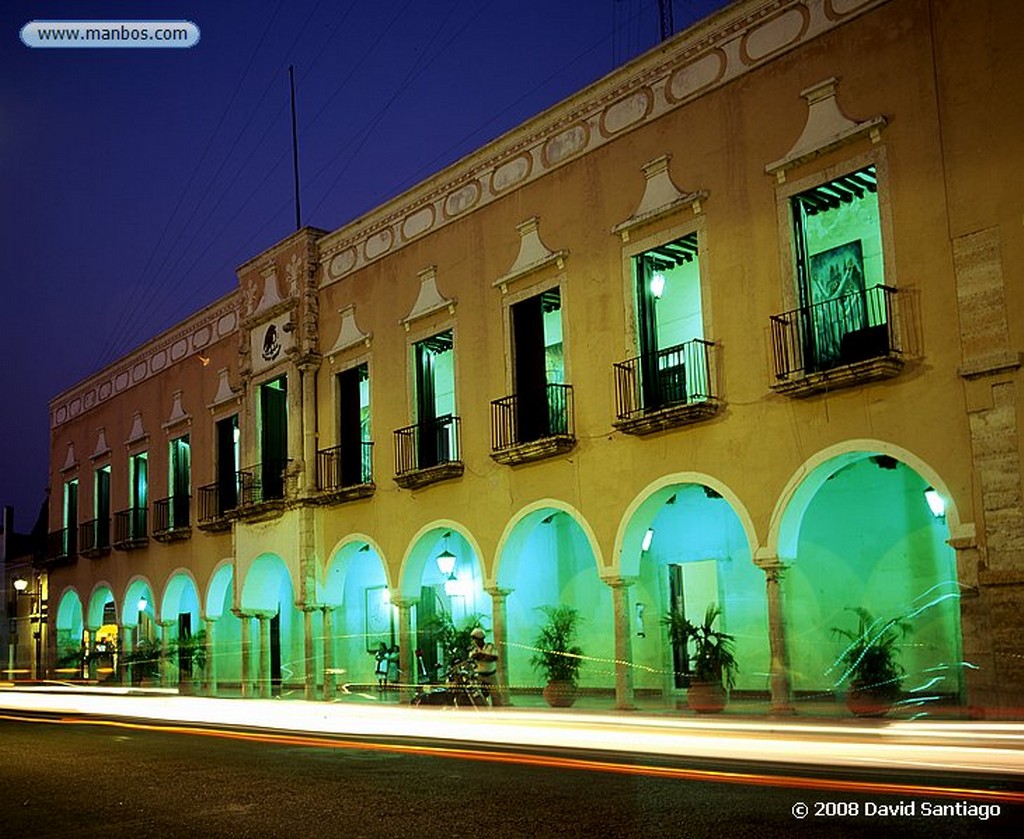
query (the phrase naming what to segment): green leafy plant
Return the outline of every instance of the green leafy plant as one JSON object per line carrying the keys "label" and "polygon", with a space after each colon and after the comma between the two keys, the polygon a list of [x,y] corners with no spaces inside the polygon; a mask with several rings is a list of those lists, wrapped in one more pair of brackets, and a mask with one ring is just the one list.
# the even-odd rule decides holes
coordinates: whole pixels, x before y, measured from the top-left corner
{"label": "green leafy plant", "polygon": [[583,651],[576,642],[580,623],[582,619],[578,611],[569,605],[538,607],[547,617],[546,622],[542,625],[534,643],[536,650],[530,661],[531,665],[550,681],[568,682],[574,685],[578,683],[579,672],[583,662]]}
{"label": "green leafy plant", "polygon": [[447,612],[442,611],[426,622],[424,628],[433,635],[441,650],[441,667],[443,672],[447,672],[452,666],[466,660],[472,644],[471,633],[474,628],[481,626],[482,615],[475,613],[467,616],[457,625]]}
{"label": "green leafy plant", "polygon": [[731,690],[735,683],[735,675],[739,668],[735,655],[735,636],[713,628],[715,622],[723,614],[717,604],[709,604],[702,623],[696,624],[687,619],[681,610],[673,609],[662,618],[661,622],[668,630],[670,640],[677,646],[692,645],[693,653],[690,659],[692,679],[698,682],[723,685]]}
{"label": "green leafy plant", "polygon": [[164,656],[160,642],[148,639],[143,639],[131,651],[124,654],[124,661],[131,665],[133,678],[137,680],[157,678],[160,674],[161,661]]}
{"label": "green leafy plant", "polygon": [[206,638],[205,629],[193,634],[178,638],[172,641],[168,656],[174,658],[180,662],[187,662],[196,670],[202,671],[205,667],[207,659]]}
{"label": "green leafy plant", "polygon": [[841,653],[834,668],[843,667],[840,681],[849,679],[853,687],[893,701],[899,698],[905,669],[897,662],[901,642],[910,634],[912,628],[908,620],[902,617],[896,617],[886,620],[874,618],[868,610],[862,607],[847,607],[846,611],[852,612],[859,618],[856,630],[839,627],[832,627],[833,635],[848,642]]}

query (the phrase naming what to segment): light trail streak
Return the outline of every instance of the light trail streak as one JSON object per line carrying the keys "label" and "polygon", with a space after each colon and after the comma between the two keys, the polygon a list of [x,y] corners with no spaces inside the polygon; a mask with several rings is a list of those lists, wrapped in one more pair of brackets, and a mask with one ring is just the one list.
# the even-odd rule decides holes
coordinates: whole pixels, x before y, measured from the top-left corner
{"label": "light trail streak", "polygon": [[278,733],[229,731],[177,725],[155,725],[144,723],[69,717],[53,719],[0,715],[0,719],[47,724],[86,725],[161,733],[168,733],[296,747],[371,751],[556,769],[654,777],[686,781],[877,795],[953,798],[1016,804],[1024,804],[1024,792],[970,789],[963,787],[932,786],[816,778],[748,772],[697,769],[525,753],[500,750],[483,750],[461,747],[372,742]]}

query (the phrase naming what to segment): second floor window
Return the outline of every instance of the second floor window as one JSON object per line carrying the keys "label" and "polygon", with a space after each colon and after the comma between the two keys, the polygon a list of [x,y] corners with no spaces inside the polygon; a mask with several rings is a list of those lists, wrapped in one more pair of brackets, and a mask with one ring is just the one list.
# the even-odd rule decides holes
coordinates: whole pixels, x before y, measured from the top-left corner
{"label": "second floor window", "polygon": [[141,452],[131,456],[129,464],[130,496],[130,538],[143,538],[146,534],[146,515],[148,504],[148,452]]}
{"label": "second floor window", "polygon": [[368,365],[364,363],[344,371],[337,376],[338,390],[338,427],[339,455],[337,465],[339,472],[340,486],[346,487],[369,482],[372,474],[370,459],[370,388]]}
{"label": "second floor window", "polygon": [[65,555],[71,556],[76,553],[77,528],[78,524],[78,478],[64,482],[63,503],[63,547]]}
{"label": "second floor window", "polygon": [[222,515],[227,511],[236,508],[238,504],[238,479],[237,474],[240,468],[239,449],[240,433],[237,414],[216,422],[216,465],[217,509],[208,512]]}
{"label": "second floor window", "polygon": [[109,547],[110,541],[110,519],[111,515],[110,500],[110,480],[111,470],[110,465],[106,464],[96,470],[94,484],[94,515],[96,523],[95,543],[94,547],[99,548]]}
{"label": "second floor window", "polygon": [[[687,345],[704,337],[698,238],[696,232],[646,251],[634,259],[640,386],[643,407],[648,410],[685,402],[709,393],[705,364],[687,363]],[[689,355],[703,357],[702,353],[691,351]]]}
{"label": "second floor window", "polygon": [[566,433],[568,420],[563,389],[549,387],[565,384],[565,379],[560,290],[556,287],[515,304],[510,308],[513,342],[513,382],[517,405],[515,416],[515,438],[520,444],[552,435]]}
{"label": "second floor window", "polygon": [[288,459],[288,442],[287,379],[283,376],[263,384],[260,388],[260,438],[262,498],[266,500],[284,498],[284,473]]}
{"label": "second floor window", "polygon": [[169,448],[169,494],[171,505],[170,525],[176,528],[189,526],[189,518],[191,487],[191,457],[189,435],[185,436],[170,441]]}
{"label": "second floor window", "polygon": [[418,468],[426,468],[457,459],[454,418],[456,412],[455,399],[453,332],[448,330],[414,344],[415,379],[415,405],[418,434]]}

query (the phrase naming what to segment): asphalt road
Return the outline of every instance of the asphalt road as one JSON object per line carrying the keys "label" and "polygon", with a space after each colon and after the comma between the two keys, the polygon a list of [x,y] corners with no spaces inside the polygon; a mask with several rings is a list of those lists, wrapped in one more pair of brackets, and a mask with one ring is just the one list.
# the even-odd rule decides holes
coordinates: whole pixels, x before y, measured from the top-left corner
{"label": "asphalt road", "polygon": [[[690,765],[638,756],[617,766],[606,756],[464,751],[462,746],[431,753],[431,744],[400,743],[352,745],[352,741],[320,736],[238,736],[230,732],[146,727],[141,724],[92,721],[33,721],[3,718],[0,727],[0,837],[380,837],[502,839],[509,837],[684,837],[868,836],[955,837],[1021,834],[1024,807],[988,800],[989,819],[957,812],[984,803],[968,791],[962,796],[919,791],[913,795],[822,788],[823,774],[801,773],[811,784],[752,773],[743,783],[717,780],[713,770],[750,771],[753,767]],[[982,788],[994,784],[963,779],[962,786]],[[922,782],[922,778],[889,778],[884,781]],[[710,773],[694,779],[683,768]],[[936,815],[935,807],[955,808]]]}

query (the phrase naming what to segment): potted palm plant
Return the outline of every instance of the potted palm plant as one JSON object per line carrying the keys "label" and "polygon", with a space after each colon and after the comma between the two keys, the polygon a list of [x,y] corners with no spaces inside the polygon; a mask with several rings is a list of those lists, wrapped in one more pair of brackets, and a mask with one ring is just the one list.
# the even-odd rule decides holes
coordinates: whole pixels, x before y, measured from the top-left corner
{"label": "potted palm plant", "polygon": [[196,633],[179,637],[172,642],[171,649],[168,654],[171,658],[177,660],[179,667],[179,692],[183,694],[195,694],[195,684],[199,679],[206,664],[207,655],[206,642],[206,634],[203,629]]}
{"label": "potted palm plant", "polygon": [[125,663],[131,666],[133,684],[147,685],[159,682],[163,655],[160,643],[149,639],[142,639],[132,650],[124,654]]}
{"label": "potted palm plant", "polygon": [[582,619],[578,611],[569,605],[539,607],[547,619],[540,629],[534,643],[535,653],[529,662],[547,681],[543,691],[544,699],[553,707],[570,707],[577,697],[579,672],[582,665],[583,652],[577,643],[579,625]]}
{"label": "potted palm plant", "polygon": [[673,609],[662,619],[662,623],[667,629],[671,642],[678,647],[693,645],[693,653],[690,659],[689,683],[687,691],[687,705],[697,713],[715,713],[724,710],[727,700],[727,691],[733,689],[738,665],[735,655],[735,636],[713,628],[714,624],[721,614],[721,609],[712,603],[707,608],[702,624],[694,624],[678,609]]}
{"label": "potted palm plant", "polygon": [[901,643],[911,631],[911,625],[905,618],[875,619],[868,610],[862,607],[848,607],[858,618],[857,630],[833,626],[832,634],[848,643],[838,657],[838,665],[844,669],[840,681],[850,680],[846,700],[848,709],[857,716],[884,716],[901,697],[904,668],[896,661]]}

